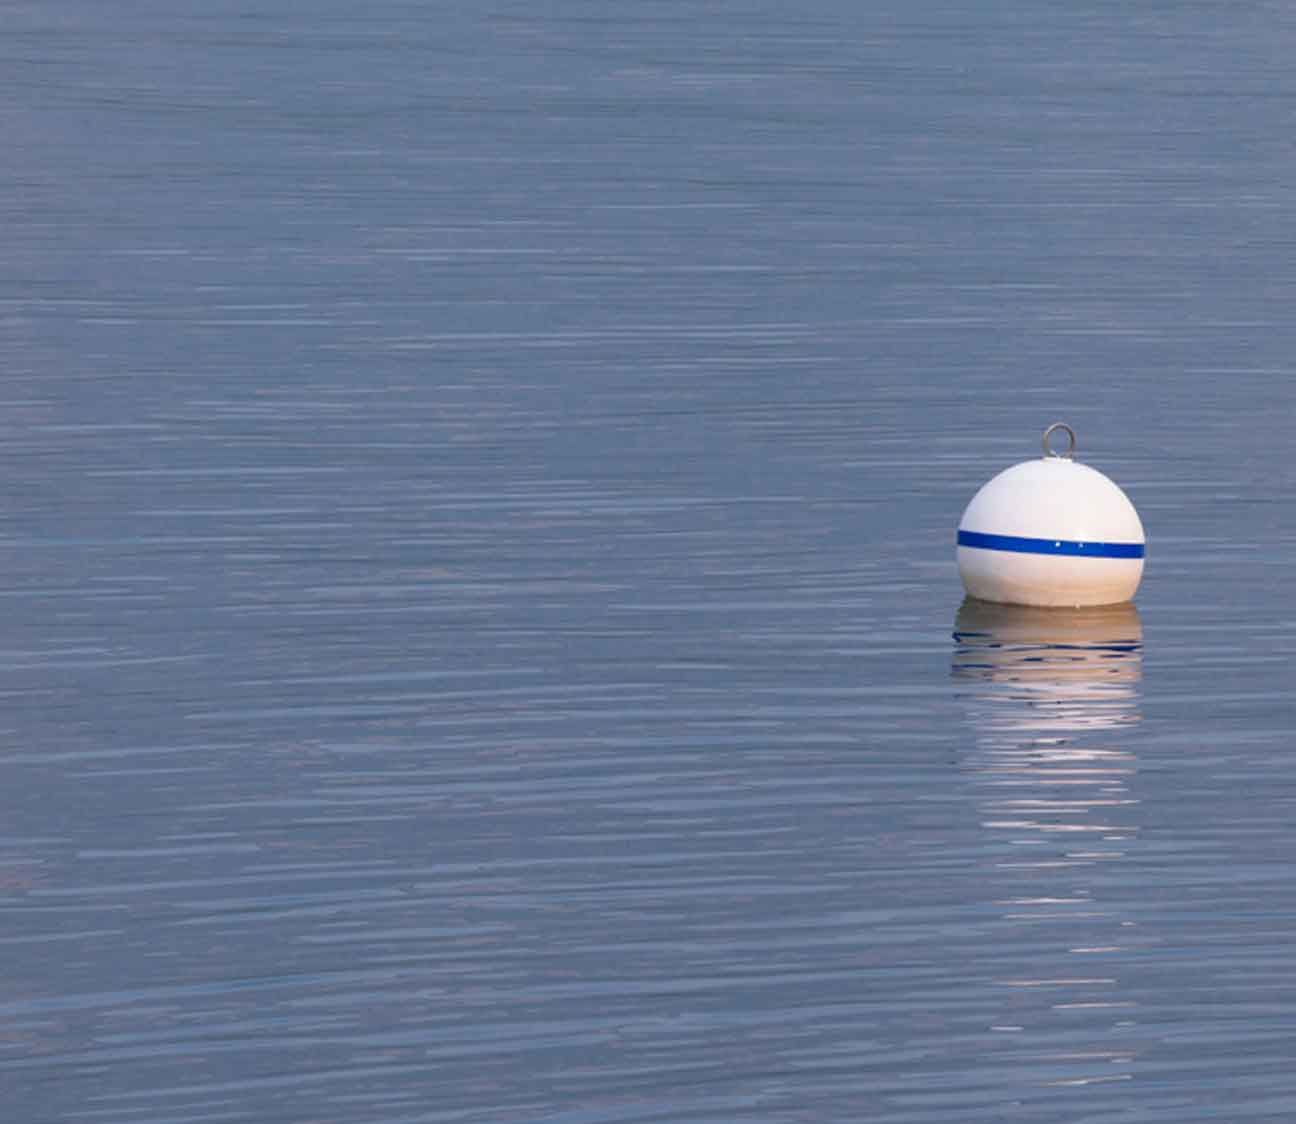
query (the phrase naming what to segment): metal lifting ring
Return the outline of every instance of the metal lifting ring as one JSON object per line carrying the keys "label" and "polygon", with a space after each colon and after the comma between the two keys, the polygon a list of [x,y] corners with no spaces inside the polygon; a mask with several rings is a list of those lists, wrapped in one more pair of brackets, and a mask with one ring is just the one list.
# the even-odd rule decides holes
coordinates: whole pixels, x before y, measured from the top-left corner
{"label": "metal lifting ring", "polygon": [[[1075,431],[1067,424],[1062,422],[1055,422],[1047,427],[1043,434],[1042,442],[1045,458],[1073,459],[1077,443]],[[1051,448],[1050,439],[1054,433],[1060,430],[1065,432],[1069,438],[1069,445],[1063,453],[1056,452]]]}

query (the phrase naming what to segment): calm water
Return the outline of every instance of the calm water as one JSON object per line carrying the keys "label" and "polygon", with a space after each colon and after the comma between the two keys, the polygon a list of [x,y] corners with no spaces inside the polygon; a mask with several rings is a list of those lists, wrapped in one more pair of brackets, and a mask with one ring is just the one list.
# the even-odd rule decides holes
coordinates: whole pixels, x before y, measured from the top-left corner
{"label": "calm water", "polygon": [[[15,1124],[593,1124],[1291,1121],[1296,1115],[1296,796],[1291,663],[1296,650],[1293,417],[1296,285],[1296,16],[1282,3],[649,2],[264,4],[15,0],[0,35],[0,607],[0,1117]],[[952,530],[978,484],[1036,451],[1040,429],[1058,417],[1139,505],[1152,545],[1138,608],[1045,615],[961,605]]]}

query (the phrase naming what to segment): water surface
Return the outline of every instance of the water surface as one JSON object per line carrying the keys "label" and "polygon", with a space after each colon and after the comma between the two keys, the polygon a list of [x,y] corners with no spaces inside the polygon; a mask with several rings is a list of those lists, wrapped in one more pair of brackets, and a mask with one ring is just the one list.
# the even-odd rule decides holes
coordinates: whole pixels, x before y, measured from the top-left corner
{"label": "water surface", "polygon": [[[1288,418],[1295,406],[1291,13],[1280,5],[918,4],[490,4],[94,4],[11,3],[0,43],[5,251],[0,278],[0,718],[1,1092],[5,1120],[110,1124],[828,1121],[1288,1121],[1296,1111],[1289,673],[1296,637]],[[1138,609],[1053,618],[961,605],[952,538],[963,504],[993,472],[1036,453],[1039,430],[1060,417],[1078,430],[1081,456],[1127,488],[1150,534]]]}

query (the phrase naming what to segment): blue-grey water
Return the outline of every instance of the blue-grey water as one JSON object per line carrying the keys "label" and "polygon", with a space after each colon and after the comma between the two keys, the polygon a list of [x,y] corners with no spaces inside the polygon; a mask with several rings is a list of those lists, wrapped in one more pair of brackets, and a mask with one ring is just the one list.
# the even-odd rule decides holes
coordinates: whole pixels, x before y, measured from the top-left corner
{"label": "blue-grey water", "polygon": [[[1292,1121],[1296,1116],[1296,755],[1291,663],[1296,653],[1296,323],[1296,15],[1286,3],[649,0],[313,2],[11,0],[0,21],[0,1119],[15,1124],[606,1124]],[[1151,546],[1137,608],[1043,615],[961,603],[952,532],[978,484],[1038,450],[1038,432],[1059,417],[1140,508]]]}

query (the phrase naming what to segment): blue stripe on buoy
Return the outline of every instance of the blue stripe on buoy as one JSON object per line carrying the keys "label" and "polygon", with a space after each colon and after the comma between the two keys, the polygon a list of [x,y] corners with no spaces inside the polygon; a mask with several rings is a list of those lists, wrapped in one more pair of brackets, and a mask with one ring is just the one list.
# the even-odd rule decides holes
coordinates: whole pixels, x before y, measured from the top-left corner
{"label": "blue stripe on buoy", "polygon": [[1141,543],[1111,543],[1029,538],[978,533],[959,529],[957,536],[958,545],[983,549],[1022,553],[1032,553],[1056,555],[1113,558],[1144,558],[1145,546]]}

